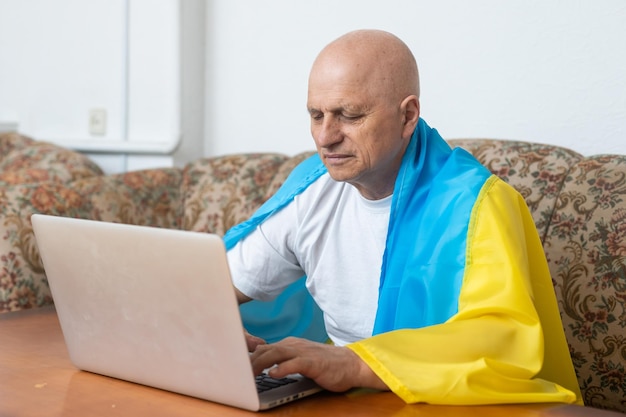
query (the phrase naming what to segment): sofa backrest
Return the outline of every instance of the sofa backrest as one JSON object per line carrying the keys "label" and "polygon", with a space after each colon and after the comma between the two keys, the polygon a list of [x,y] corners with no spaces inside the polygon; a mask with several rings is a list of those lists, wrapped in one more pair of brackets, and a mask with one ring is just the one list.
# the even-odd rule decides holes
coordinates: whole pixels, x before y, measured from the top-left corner
{"label": "sofa backrest", "polygon": [[291,157],[281,154],[265,153],[230,155],[197,160],[187,165],[184,170],[183,179],[184,217],[182,227],[186,230],[215,233],[221,235],[233,226],[245,220],[279,188],[294,167],[313,152],[306,152]]}
{"label": "sofa backrest", "polygon": [[543,243],[557,201],[557,197],[572,166],[584,157],[571,150],[558,146],[520,141],[515,141],[491,139],[454,139],[447,142],[453,147],[461,147],[469,151],[485,166],[493,173],[497,175],[515,188],[525,199],[537,227],[540,237]]}

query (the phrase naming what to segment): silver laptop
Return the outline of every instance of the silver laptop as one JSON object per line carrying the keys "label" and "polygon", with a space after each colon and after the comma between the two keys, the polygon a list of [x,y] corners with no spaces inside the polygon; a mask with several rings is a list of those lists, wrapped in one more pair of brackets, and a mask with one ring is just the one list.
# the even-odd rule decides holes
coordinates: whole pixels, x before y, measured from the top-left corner
{"label": "silver laptop", "polygon": [[314,382],[298,375],[289,378],[286,385],[259,393],[249,359],[239,310],[231,280],[224,246],[220,237],[211,234],[128,225],[34,214],[32,221],[37,242],[71,360],[77,368],[88,371],[254,411],[270,408],[321,391]]}

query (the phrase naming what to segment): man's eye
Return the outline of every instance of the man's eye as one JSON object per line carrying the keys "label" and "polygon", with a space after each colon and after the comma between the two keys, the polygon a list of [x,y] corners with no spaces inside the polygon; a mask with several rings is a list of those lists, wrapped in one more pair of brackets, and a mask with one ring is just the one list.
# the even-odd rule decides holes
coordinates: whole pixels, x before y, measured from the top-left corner
{"label": "man's eye", "polygon": [[323,114],[321,113],[312,113],[310,116],[312,120],[317,121],[319,121],[323,119]]}
{"label": "man's eye", "polygon": [[363,116],[359,114],[342,114],[342,117],[346,120],[350,121],[354,121],[358,120]]}

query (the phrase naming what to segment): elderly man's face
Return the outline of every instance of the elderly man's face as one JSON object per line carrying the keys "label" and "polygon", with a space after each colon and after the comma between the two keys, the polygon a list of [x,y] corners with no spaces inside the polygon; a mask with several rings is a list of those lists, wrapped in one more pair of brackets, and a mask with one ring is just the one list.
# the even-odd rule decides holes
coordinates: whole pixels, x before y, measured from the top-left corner
{"label": "elderly man's face", "polygon": [[319,154],[333,179],[350,183],[358,189],[365,198],[378,199],[391,194],[395,180],[407,142],[403,137],[404,119],[400,100],[396,103],[383,93],[374,85],[370,85],[349,71],[344,71],[340,68],[327,68],[313,71],[309,80],[308,109],[311,120],[311,131]]}

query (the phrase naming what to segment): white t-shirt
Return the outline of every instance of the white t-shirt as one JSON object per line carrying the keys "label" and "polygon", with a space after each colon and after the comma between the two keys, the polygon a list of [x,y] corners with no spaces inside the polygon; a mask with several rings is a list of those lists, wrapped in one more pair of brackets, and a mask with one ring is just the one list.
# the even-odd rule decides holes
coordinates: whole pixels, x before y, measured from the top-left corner
{"label": "white t-shirt", "polygon": [[284,288],[304,275],[308,276],[306,286],[323,312],[327,334],[336,345],[343,345],[371,336],[377,309],[379,281],[388,225],[391,197],[379,200],[367,200],[350,184],[333,181],[327,173],[312,184],[290,204],[269,218],[227,253],[235,287],[252,299],[269,300],[279,294]]}

